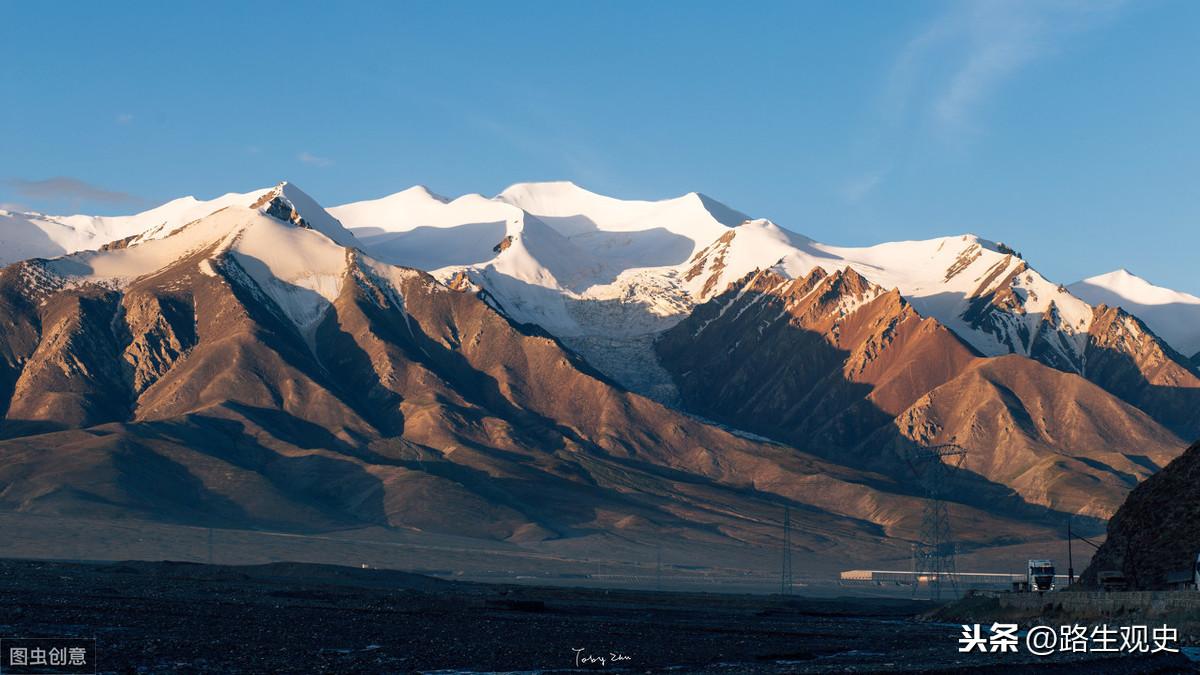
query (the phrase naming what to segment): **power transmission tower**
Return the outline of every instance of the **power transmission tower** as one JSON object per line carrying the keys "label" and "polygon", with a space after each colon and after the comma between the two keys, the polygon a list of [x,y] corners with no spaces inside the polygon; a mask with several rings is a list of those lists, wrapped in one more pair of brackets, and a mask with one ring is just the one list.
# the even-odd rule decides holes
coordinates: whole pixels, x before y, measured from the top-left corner
{"label": "power transmission tower", "polygon": [[921,484],[925,498],[919,542],[913,547],[913,597],[918,594],[920,580],[925,579],[928,586],[931,600],[940,601],[943,584],[948,584],[954,596],[958,596],[955,554],[947,507],[943,497],[948,482],[967,454],[967,450],[956,444],[950,443],[933,446],[914,446],[905,453],[905,458],[914,475]]}
{"label": "power transmission tower", "polygon": [[786,595],[790,594],[793,586],[791,550],[791,537],[790,506],[785,506],[783,525],[784,530],[783,537],[783,548],[781,564],[781,594]]}

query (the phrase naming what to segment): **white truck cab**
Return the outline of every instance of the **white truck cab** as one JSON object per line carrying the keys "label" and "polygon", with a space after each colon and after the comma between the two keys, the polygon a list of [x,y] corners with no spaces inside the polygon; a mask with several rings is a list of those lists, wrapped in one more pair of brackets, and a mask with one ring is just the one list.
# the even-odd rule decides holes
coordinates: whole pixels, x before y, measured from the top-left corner
{"label": "white truck cab", "polygon": [[1027,580],[1028,590],[1032,592],[1053,591],[1055,584],[1055,568],[1052,560],[1029,560],[1028,565]]}

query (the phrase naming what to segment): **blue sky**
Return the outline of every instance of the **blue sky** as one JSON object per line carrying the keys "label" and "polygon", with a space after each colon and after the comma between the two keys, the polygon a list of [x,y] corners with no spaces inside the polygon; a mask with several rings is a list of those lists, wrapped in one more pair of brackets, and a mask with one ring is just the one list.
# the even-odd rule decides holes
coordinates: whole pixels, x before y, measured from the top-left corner
{"label": "blue sky", "polygon": [[126,213],[186,194],[206,197],[291,180],[327,205],[380,196],[420,183],[442,194],[494,193],[519,180],[569,179],[598,192],[629,198],[662,198],[695,190],[828,243],[851,245],[970,232],[1009,242],[1052,279],[1067,282],[1122,266],[1161,284],[1200,294],[1195,262],[1200,236],[1200,2],[1156,0],[1137,2],[786,2],[776,4],[597,2],[307,4],[173,3],[19,3],[0,0],[0,86],[0,203],[51,212]]}

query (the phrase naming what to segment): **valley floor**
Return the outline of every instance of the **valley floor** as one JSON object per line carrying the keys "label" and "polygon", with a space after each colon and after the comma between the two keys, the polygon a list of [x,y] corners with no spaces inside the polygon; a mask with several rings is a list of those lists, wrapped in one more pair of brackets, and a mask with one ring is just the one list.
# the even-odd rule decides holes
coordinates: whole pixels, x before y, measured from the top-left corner
{"label": "valley floor", "polygon": [[[811,598],[566,588],[453,582],[405,572],[293,563],[241,566],[169,562],[83,563],[1,560],[0,591],[5,610],[0,636],[95,636],[100,672],[311,672],[362,673],[510,671],[548,673],[592,670],[606,672],[771,673],[794,672],[957,672],[966,668],[1014,672],[1181,672],[1188,664],[1179,656],[1098,659],[1084,654],[1069,662],[1049,661],[1026,655],[958,654],[959,626],[918,620],[931,606],[923,601],[871,598]],[[586,655],[607,659],[587,663]]]}

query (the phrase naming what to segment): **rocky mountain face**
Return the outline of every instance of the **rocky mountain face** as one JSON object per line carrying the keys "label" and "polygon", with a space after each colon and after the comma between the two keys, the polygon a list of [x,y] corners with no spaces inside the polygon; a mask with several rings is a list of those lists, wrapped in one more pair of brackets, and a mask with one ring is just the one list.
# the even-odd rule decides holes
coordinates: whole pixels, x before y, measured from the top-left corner
{"label": "rocky mountain face", "polygon": [[1106,519],[1133,486],[1175,457],[1199,428],[1196,365],[1126,310],[1088,303],[1043,277],[1009,247],[968,235],[860,248],[832,247],[736,212],[698,193],[659,202],[629,202],[596,195],[568,183],[517,185],[495,197],[442,198],[420,188],[327,211],[295,186],[283,185],[203,203],[186,198],[134,217],[22,217],[23,227],[54,235],[49,252],[93,248],[57,258],[26,260],[0,269],[0,506],[29,512],[149,517],[179,522],[307,530],[367,524],[527,543],[602,537],[647,541],[669,535],[697,543],[763,543],[777,538],[779,508],[791,504],[800,547],[855,558],[904,557],[919,528],[920,490],[904,457],[917,446],[957,441],[971,450],[949,488],[959,534],[969,548],[1053,536],[1064,512]]}
{"label": "rocky mountain face", "polygon": [[1169,574],[1182,572],[1186,575],[1193,569],[1200,549],[1200,443],[1196,443],[1162,470],[1134,489],[1109,522],[1107,538],[1081,577],[1084,585],[1098,586],[1097,575],[1102,572],[1117,571],[1136,589],[1161,589],[1166,587]]}
{"label": "rocky mountain face", "polygon": [[[1144,413],[1082,378],[1019,356],[984,358],[936,320],[920,316],[895,290],[885,291],[850,268],[829,273],[818,267],[803,278],[790,279],[770,269],[747,275],[664,334],[655,346],[665,367],[676,380],[686,410],[798,446],[825,457],[899,478],[908,470],[901,459],[911,446],[957,442],[971,449],[962,468],[991,487],[1011,491],[1027,504],[1103,518],[1112,513],[1130,488],[1178,454],[1183,442]],[[987,489],[967,482],[959,498],[969,500]]]}
{"label": "rocky mountain face", "polygon": [[[823,458],[790,446],[737,435],[615,386],[549,335],[514,323],[473,293],[452,290],[424,272],[385,264],[331,239],[341,231],[291,189],[241,206],[230,206],[161,238],[118,249],[13,264],[0,271],[0,407],[0,506],[31,513],[146,518],[196,524],[312,530],[368,524],[524,543],[595,536],[647,541],[666,535],[693,542],[774,542],[781,505],[792,505],[795,541],[801,549],[863,559],[905,550],[917,530],[921,502],[910,486],[879,473]],[[967,504],[959,512],[988,526],[963,534],[975,546],[1047,535],[1049,527],[1035,518],[994,514]]]}
{"label": "rocky mountain face", "polygon": [[[430,271],[439,281],[483,289],[492,304],[514,320],[541,326],[624,386],[672,404],[679,398],[650,347],[657,335],[753,270],[773,268],[788,278],[802,278],[815,269],[851,269],[885,289],[895,289],[922,316],[935,319],[984,356],[1023,355],[1065,372],[1080,373],[1185,437],[1200,433],[1200,425],[1179,404],[1195,386],[1199,298],[1154,286],[1123,270],[1065,286],[1047,280],[1011,246],[969,235],[850,248],[825,244],[738,212],[697,192],[661,201],[620,200],[593,193],[568,182],[518,184],[491,198],[473,194],[450,199],[418,186],[380,199],[351,203],[326,212],[306,197],[301,209],[322,214],[321,230],[340,244],[359,247],[377,260]],[[160,238],[217,209],[254,202],[264,191],[233,193],[205,202],[183,198],[134,216],[109,218],[0,213],[1,231],[1,263],[27,252],[91,249],[114,239],[121,245]],[[1120,307],[1138,322],[1114,322],[1102,308]],[[1158,363],[1151,342],[1158,342],[1167,365]],[[290,219],[292,206],[282,205],[280,215]]]}
{"label": "rocky mountain face", "polygon": [[1119,308],[1100,305],[1095,307],[1082,367],[1082,374],[1108,391],[1139,408],[1183,438],[1200,438],[1200,379],[1191,360],[1181,355],[1156,336],[1141,320]]}
{"label": "rocky mountain face", "polygon": [[853,448],[932,388],[951,378],[974,358],[972,350],[934,320],[921,318],[895,291],[884,291],[850,269],[827,273],[818,267],[805,277],[791,280],[773,271],[755,271],[700,307],[687,319],[663,334],[656,347],[665,368],[675,377],[685,407],[700,414],[790,442],[818,448]]}

